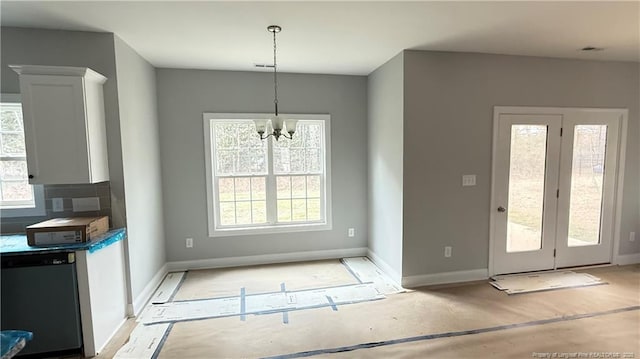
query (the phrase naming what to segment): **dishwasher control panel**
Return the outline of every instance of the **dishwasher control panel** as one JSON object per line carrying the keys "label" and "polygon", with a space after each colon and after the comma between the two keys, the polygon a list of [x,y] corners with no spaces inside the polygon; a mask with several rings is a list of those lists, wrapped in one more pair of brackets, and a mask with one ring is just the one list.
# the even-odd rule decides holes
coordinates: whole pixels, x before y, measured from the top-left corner
{"label": "dishwasher control panel", "polygon": [[55,253],[29,254],[23,255],[1,255],[1,269],[11,268],[26,267],[70,264],[75,263],[75,252],[57,252]]}

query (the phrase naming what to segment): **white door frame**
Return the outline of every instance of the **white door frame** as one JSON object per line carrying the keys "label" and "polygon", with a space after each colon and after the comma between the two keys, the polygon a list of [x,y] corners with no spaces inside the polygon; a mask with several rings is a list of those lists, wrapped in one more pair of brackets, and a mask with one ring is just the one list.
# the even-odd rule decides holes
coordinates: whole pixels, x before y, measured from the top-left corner
{"label": "white door frame", "polygon": [[494,264],[494,250],[495,222],[497,214],[496,209],[498,205],[495,200],[496,182],[496,158],[499,134],[499,119],[501,114],[556,114],[565,115],[570,112],[619,112],[621,118],[618,148],[614,149],[618,152],[617,161],[617,172],[614,179],[615,207],[613,215],[614,230],[612,251],[611,256],[611,264],[618,264],[620,261],[619,248],[621,237],[621,220],[624,176],[625,170],[626,154],[628,109],[614,108],[589,108],[567,107],[541,107],[519,106],[494,106],[493,127],[492,150],[491,188],[489,238],[489,255],[488,268],[489,276],[495,275]]}

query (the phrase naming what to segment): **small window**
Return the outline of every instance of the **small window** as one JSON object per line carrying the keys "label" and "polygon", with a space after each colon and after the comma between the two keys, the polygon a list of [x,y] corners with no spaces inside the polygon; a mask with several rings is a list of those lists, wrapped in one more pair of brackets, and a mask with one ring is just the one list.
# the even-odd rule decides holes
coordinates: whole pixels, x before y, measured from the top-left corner
{"label": "small window", "polygon": [[45,214],[44,203],[44,193],[43,186],[39,185],[32,186],[28,182],[28,175],[26,155],[23,117],[19,95],[2,95],[0,102],[0,213],[1,217],[41,216]]}
{"label": "small window", "polygon": [[209,235],[220,236],[286,232],[330,229],[330,191],[328,138],[329,130],[329,115],[285,115],[289,118],[298,120],[293,140],[281,137],[277,142],[272,136],[262,141],[256,131],[254,120],[269,118],[267,114],[218,114],[204,113],[204,118],[209,216]]}

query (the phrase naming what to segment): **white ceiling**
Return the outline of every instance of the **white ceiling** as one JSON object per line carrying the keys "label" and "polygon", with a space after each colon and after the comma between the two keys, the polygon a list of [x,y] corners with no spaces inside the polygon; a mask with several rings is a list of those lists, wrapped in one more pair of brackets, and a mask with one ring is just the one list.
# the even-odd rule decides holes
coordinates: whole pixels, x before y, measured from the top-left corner
{"label": "white ceiling", "polygon": [[[266,27],[271,24],[281,25],[284,29],[278,36],[278,66],[283,72],[351,74],[366,75],[404,49],[440,50],[619,61],[640,61],[639,31],[640,2],[367,2],[363,1],[349,2],[213,2],[119,1],[51,2],[1,1],[1,26],[13,26],[108,32],[114,32],[156,67],[238,70],[254,70],[253,63],[272,63],[272,38]],[[598,52],[580,52],[580,48],[588,45],[606,48]]]}

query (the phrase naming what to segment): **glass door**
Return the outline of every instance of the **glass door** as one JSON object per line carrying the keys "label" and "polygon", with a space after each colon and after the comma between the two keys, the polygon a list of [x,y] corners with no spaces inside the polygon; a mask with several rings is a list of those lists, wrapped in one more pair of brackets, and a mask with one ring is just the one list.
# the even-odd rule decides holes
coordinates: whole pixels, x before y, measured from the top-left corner
{"label": "glass door", "polygon": [[494,116],[494,136],[491,246],[490,273],[504,274],[606,263],[611,262],[614,233],[617,169],[619,145],[619,130],[625,110],[609,109],[566,109],[497,107]]}
{"label": "glass door", "polygon": [[559,190],[556,267],[563,267],[610,262],[611,250],[613,242],[613,222],[617,160],[619,114],[608,112],[587,112],[567,115],[563,123],[564,132],[562,142]]}
{"label": "glass door", "polygon": [[498,273],[509,273],[549,269],[554,267],[554,251],[556,212],[556,187],[558,172],[558,156],[560,145],[560,126],[563,116],[555,115],[501,114],[498,120],[498,140],[496,146],[495,162],[494,215],[495,221],[494,270]]}

